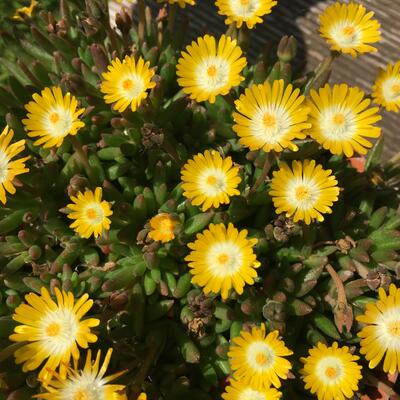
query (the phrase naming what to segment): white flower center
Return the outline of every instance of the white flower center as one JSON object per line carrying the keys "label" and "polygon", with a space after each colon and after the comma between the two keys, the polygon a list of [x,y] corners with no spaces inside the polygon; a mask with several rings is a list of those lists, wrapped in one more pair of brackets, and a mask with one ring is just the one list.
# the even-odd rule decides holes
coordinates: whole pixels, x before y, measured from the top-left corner
{"label": "white flower center", "polygon": [[400,101],[400,78],[396,77],[391,77],[382,83],[382,91],[384,99],[389,102],[393,102]]}
{"label": "white flower center", "polygon": [[206,90],[210,91],[217,90],[223,87],[228,83],[229,79],[230,71],[230,67],[229,63],[225,59],[218,57],[209,57],[202,61],[197,68],[196,74],[198,81],[199,86]]}
{"label": "white flower center", "polygon": [[379,339],[386,347],[400,350],[400,307],[394,307],[387,310],[379,316],[376,323],[380,332]]}
{"label": "white flower center", "polygon": [[104,212],[100,204],[96,202],[92,203],[87,204],[83,211],[84,217],[88,223],[88,224],[92,225],[96,224],[100,224],[103,222],[104,216]]}
{"label": "white flower center", "polygon": [[355,26],[353,22],[344,20],[346,21],[341,21],[331,27],[331,33],[330,31],[331,36],[337,43],[340,47],[347,48],[353,47],[359,45],[360,41],[361,33],[359,27]]}
{"label": "white flower center", "polygon": [[136,99],[139,95],[145,91],[145,83],[142,77],[136,74],[131,73],[127,74],[120,79],[120,90],[123,96],[124,97],[130,100]]}
{"label": "white flower center", "polygon": [[340,141],[352,138],[356,130],[356,123],[355,116],[351,109],[346,109],[339,105],[336,105],[326,109],[321,112],[320,119],[320,128],[324,137],[333,141]]}
{"label": "white flower center", "polygon": [[228,184],[226,175],[224,171],[219,169],[214,168],[210,168],[205,170],[202,174],[199,175],[199,186],[205,195],[209,197],[213,197],[217,196],[226,191]]}
{"label": "white flower center", "polygon": [[41,341],[51,355],[63,354],[68,351],[76,340],[78,329],[78,322],[75,315],[72,311],[65,308],[59,308],[55,310],[47,312],[41,322],[40,329],[41,327]]}
{"label": "white flower center", "polygon": [[257,390],[254,390],[250,388],[246,388],[240,392],[237,397],[237,400],[266,400],[266,395],[261,392]]}
{"label": "white flower center", "polygon": [[326,384],[331,385],[336,385],[340,384],[344,374],[344,366],[342,361],[340,358],[332,356],[326,356],[321,359],[317,364],[315,368],[315,371],[320,380]]}
{"label": "white flower center", "polygon": [[0,183],[3,183],[6,179],[7,181],[8,173],[8,169],[9,159],[5,152],[1,150],[0,151]]}
{"label": "white flower center", "polygon": [[273,349],[269,345],[262,341],[257,341],[250,344],[247,350],[246,354],[246,358],[248,363],[253,370],[263,372],[268,370],[274,365],[275,361],[275,353]]}
{"label": "white flower center", "polygon": [[222,277],[226,276],[233,275],[240,269],[242,265],[243,259],[241,248],[237,246],[234,242],[227,241],[223,242],[218,242],[210,246],[207,256],[207,263],[213,275],[222,276]]}
{"label": "white flower center", "polygon": [[230,3],[231,10],[232,10],[234,14],[240,17],[245,18],[251,18],[258,9],[259,9],[260,5],[260,0],[231,0]]}
{"label": "white flower center", "polygon": [[60,396],[60,400],[106,400],[104,393],[104,382],[96,377],[96,375],[90,374],[85,372],[81,372],[81,374],[77,376],[71,376],[67,382],[65,386],[61,391]]}
{"label": "white flower center", "polygon": [[67,135],[71,130],[73,123],[73,115],[70,110],[60,107],[53,107],[49,112],[44,115],[44,119],[43,124],[46,128],[47,134],[53,137],[63,137]]}
{"label": "white flower center", "polygon": [[294,179],[288,186],[288,199],[290,199],[293,205],[297,208],[305,210],[308,210],[314,207],[318,200],[320,195],[320,189],[317,183],[311,178],[306,178],[305,177],[298,179]]}

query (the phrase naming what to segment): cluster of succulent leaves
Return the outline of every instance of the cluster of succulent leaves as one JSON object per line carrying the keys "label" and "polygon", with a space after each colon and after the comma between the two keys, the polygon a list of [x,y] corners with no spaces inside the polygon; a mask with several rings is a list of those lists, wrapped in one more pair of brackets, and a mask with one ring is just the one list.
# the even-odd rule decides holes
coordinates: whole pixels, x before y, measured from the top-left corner
{"label": "cluster of succulent leaves", "polygon": [[[93,313],[101,319],[97,348],[114,347],[113,369],[129,369],[121,381],[127,385],[132,400],[144,389],[150,398],[202,400],[219,397],[230,371],[226,354],[230,340],[252,324],[266,323],[269,330],[279,329],[287,345],[295,352],[293,375],[283,386],[284,398],[309,399],[298,376],[298,358],[319,341],[330,343],[335,340],[343,345],[358,346],[357,325],[354,316],[362,312],[366,303],[374,301],[377,289],[399,280],[400,217],[397,213],[400,164],[394,159],[383,164],[379,162],[383,143],[379,140],[366,159],[365,172],[358,172],[343,156],[333,156],[310,140],[298,141],[300,149],[297,153],[283,151],[279,160],[312,158],[333,170],[343,191],[330,216],[322,223],[303,226],[275,213],[268,191],[269,181],[263,182],[255,192],[250,190],[259,177],[267,154],[249,151],[240,146],[232,128],[233,99],[249,84],[282,78],[305,91],[324,84],[330,72],[321,68],[306,75],[292,70],[291,63],[295,55],[294,40],[284,38],[276,51],[261,53],[255,63],[244,70],[245,82],[224,98],[219,96],[215,104],[192,102],[180,91],[176,81],[175,68],[183,40],[187,35],[185,24],[178,24],[172,35],[162,12],[156,19],[147,7],[136,20],[126,13],[118,15],[116,31],[110,27],[106,1],[100,0],[61,1],[59,18],[43,10],[32,20],[26,20],[27,29],[5,28],[3,39],[18,61],[1,60],[9,70],[8,80],[0,87],[0,119],[15,131],[16,139],[26,139],[30,173],[21,176],[17,191],[0,210],[0,375],[8,385],[3,399],[29,399],[39,388],[35,372],[24,375],[11,357],[18,344],[11,344],[7,338],[14,328],[12,314],[28,292],[39,292],[41,287],[62,287],[78,296],[86,292],[95,300]],[[261,264],[257,281],[240,296],[233,294],[225,303],[217,296],[208,297],[191,284],[191,276],[184,261],[188,243],[211,222],[231,222],[259,240],[254,249]],[[33,146],[20,121],[26,114],[24,107],[34,93],[53,85],[59,85],[76,96],[86,109],[83,119],[86,125],[77,136],[86,151],[97,182],[88,182],[84,168],[67,139],[58,150],[49,150]],[[240,196],[233,197],[229,205],[203,213],[182,196],[180,169],[189,157],[210,147],[232,157],[241,168]],[[128,110],[121,115],[106,105],[99,90],[101,75],[114,57],[132,53],[141,55],[156,68],[156,86],[145,103],[135,114]],[[73,193],[102,185],[105,199],[112,203],[113,211],[111,230],[99,239],[81,239],[71,230],[63,209]],[[159,212],[172,213],[179,218],[181,225],[174,241],[164,244],[147,239],[148,220]],[[364,381],[359,393],[367,391]]]}

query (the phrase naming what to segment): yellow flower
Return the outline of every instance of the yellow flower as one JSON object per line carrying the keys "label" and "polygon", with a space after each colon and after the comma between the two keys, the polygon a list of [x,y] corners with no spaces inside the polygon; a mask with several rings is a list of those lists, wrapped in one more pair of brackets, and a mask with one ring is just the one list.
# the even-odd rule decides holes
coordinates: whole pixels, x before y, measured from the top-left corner
{"label": "yellow flower", "polygon": [[16,190],[13,184],[13,179],[17,176],[30,171],[26,168],[25,163],[30,157],[25,157],[14,160],[11,159],[23,151],[25,148],[25,140],[21,140],[11,144],[10,143],[14,135],[13,130],[6,126],[0,135],[0,202],[4,204],[7,202],[6,193],[15,194]]}
{"label": "yellow flower", "polygon": [[184,93],[189,94],[190,98],[199,102],[207,100],[211,103],[214,103],[217,95],[225,95],[229,92],[231,88],[237,86],[244,79],[240,74],[246,64],[246,58],[242,56],[242,51],[237,44],[236,40],[232,40],[230,36],[222,35],[218,42],[218,44],[213,36],[206,35],[199,38],[186,47],[186,52],[182,52],[177,67],[178,84],[183,88]]}
{"label": "yellow flower", "polygon": [[279,332],[275,331],[271,332],[266,335],[265,325],[262,323],[260,327],[253,327],[251,332],[242,331],[240,335],[232,340],[228,355],[234,379],[251,386],[258,390],[268,389],[271,384],[278,389],[281,385],[280,379],[286,379],[291,368],[291,363],[285,357],[294,353],[286,347],[284,342],[279,337]]}
{"label": "yellow flower", "polygon": [[53,87],[51,88],[45,88],[40,95],[36,93],[32,96],[34,101],[29,102],[25,107],[28,112],[27,119],[22,120],[28,132],[28,137],[40,137],[33,143],[38,146],[42,144],[44,148],[56,147],[60,147],[66,135],[76,135],[79,129],[86,125],[77,118],[84,112],[84,108],[78,109],[78,103],[76,98],[69,93],[64,96],[60,87]]}
{"label": "yellow flower", "polygon": [[257,239],[247,239],[247,230],[238,231],[230,222],[227,229],[223,223],[220,224],[210,224],[209,228],[196,236],[196,241],[188,244],[188,246],[192,251],[185,259],[191,269],[190,271],[193,276],[192,283],[203,287],[203,291],[207,294],[211,292],[216,293],[220,292],[223,299],[227,298],[232,287],[239,294],[243,294],[243,287],[247,284],[252,285],[257,274],[256,270],[260,265],[256,258],[252,248],[257,243]]}
{"label": "yellow flower", "polygon": [[333,203],[338,200],[339,190],[335,176],[331,174],[332,170],[324,170],[321,165],[316,165],[315,160],[305,160],[303,161],[293,161],[292,165],[292,169],[285,163],[280,163],[280,171],[274,171],[270,192],[277,214],[285,212],[287,217],[293,217],[295,222],[302,220],[308,225],[312,221],[316,219],[319,221],[325,220],[322,214],[332,212],[331,207]]}
{"label": "yellow flower", "polygon": [[382,70],[380,71],[373,87],[373,91],[372,96],[374,98],[374,102],[384,107],[389,111],[398,112],[400,107],[400,60],[395,65],[388,64],[386,70]]}
{"label": "yellow flower", "polygon": [[331,86],[327,85],[317,91],[312,89],[310,93],[311,99],[309,103],[311,110],[309,122],[313,125],[307,133],[319,143],[333,154],[340,154],[344,153],[347,157],[352,157],[355,151],[361,154],[366,154],[368,148],[373,146],[367,138],[378,138],[382,130],[374,124],[381,119],[378,107],[369,107],[371,100],[364,98],[364,92],[357,87],[349,87],[345,84]]}
{"label": "yellow flower", "polygon": [[86,361],[83,370],[78,369],[77,361],[74,362],[74,368],[68,367],[66,373],[60,374],[55,371],[51,371],[51,380],[44,380],[43,385],[47,392],[33,396],[36,398],[51,400],[64,400],[68,399],[79,400],[91,399],[118,400],[127,400],[127,396],[120,392],[125,389],[125,385],[109,384],[127,371],[119,372],[108,376],[104,376],[109,365],[113,349],[109,349],[106,354],[105,358],[102,365],[100,365],[101,351],[98,351],[94,362],[92,359],[91,349],[87,351]]}
{"label": "yellow flower", "polygon": [[98,326],[100,321],[94,318],[82,319],[92,306],[94,300],[88,300],[89,295],[85,294],[76,301],[72,293],[61,291],[55,287],[56,302],[51,298],[47,288],[41,287],[41,297],[34,293],[30,293],[25,296],[26,303],[17,307],[13,316],[14,320],[22,324],[15,327],[15,333],[10,336],[10,340],[17,342],[29,342],[14,352],[17,364],[23,363],[23,372],[36,370],[46,359],[46,361],[38,377],[42,378],[48,375],[47,369],[54,370],[59,366],[70,363],[71,355],[74,360],[79,359],[79,351],[78,347],[87,348],[89,343],[94,343],[98,338],[92,333],[90,328]]}
{"label": "yellow flower", "polygon": [[358,321],[367,325],[357,334],[361,339],[361,352],[369,362],[369,367],[372,369],[376,367],[384,357],[383,370],[392,374],[400,371],[400,289],[391,283],[388,295],[383,288],[379,288],[379,300],[375,303],[370,303],[366,305],[366,310],[364,314],[356,317]]}
{"label": "yellow flower", "polygon": [[361,378],[361,367],[356,362],[360,357],[351,354],[347,346],[339,348],[335,341],[331,347],[327,347],[324,343],[319,342],[316,347],[309,350],[309,356],[305,358],[300,358],[305,367],[301,371],[305,384],[305,388],[310,390],[311,394],[317,394],[318,400],[343,400],[346,398],[353,399],[354,392],[358,390],[358,383]]}
{"label": "yellow flower", "polygon": [[14,16],[13,15],[12,19],[20,21],[22,21],[24,20],[23,15],[25,15],[29,17],[31,17],[35,7],[39,4],[37,1],[38,0],[31,0],[30,5],[28,6],[22,7],[17,9]]}
{"label": "yellow flower", "polygon": [[237,189],[241,179],[238,174],[239,170],[238,167],[234,167],[231,157],[222,158],[219,152],[206,150],[204,153],[197,154],[184,165],[181,171],[183,186],[184,196],[191,199],[192,204],[198,206],[202,205],[202,210],[205,211],[211,207],[217,208],[222,204],[229,204],[231,195],[232,196],[241,194]]}
{"label": "yellow flower", "polygon": [[[183,8],[187,5],[195,5],[195,0],[167,0],[169,4],[177,4],[182,8]],[[163,0],[157,0],[158,2],[159,3],[166,2]]]}
{"label": "yellow flower", "polygon": [[93,234],[96,238],[105,231],[109,230],[111,222],[108,217],[112,215],[111,204],[104,200],[102,202],[102,189],[97,187],[94,193],[90,190],[86,190],[84,193],[80,192],[75,196],[71,196],[72,204],[68,204],[67,207],[72,211],[68,214],[68,218],[76,220],[69,226],[72,228],[83,238],[88,238]]}
{"label": "yellow flower", "polygon": [[104,80],[101,85],[101,92],[105,94],[104,99],[107,104],[114,103],[113,108],[121,113],[130,106],[132,111],[135,112],[141,103],[148,95],[147,90],[153,88],[156,84],[150,80],[154,75],[154,71],[149,68],[150,63],[141,57],[136,61],[134,57],[130,56],[126,56],[122,62],[117,57],[108,67],[108,71],[102,74]]}
{"label": "yellow flower", "polygon": [[138,400],[147,400],[147,394],[145,392],[141,392],[137,399]]}
{"label": "yellow flower", "polygon": [[222,394],[222,399],[227,400],[279,400],[281,397],[281,393],[274,388],[264,389],[258,389],[254,388],[254,386],[231,379],[228,386],[225,389],[225,393]]}
{"label": "yellow flower", "polygon": [[348,4],[337,2],[328,6],[320,17],[320,33],[322,37],[326,39],[332,50],[350,54],[355,57],[360,53],[375,52],[378,50],[369,44],[378,42],[381,38],[379,21],[372,19],[374,12],[366,12],[365,6],[352,2]]}
{"label": "yellow flower", "polygon": [[233,117],[236,124],[233,126],[233,130],[237,133],[240,138],[240,143],[252,150],[257,150],[262,149],[267,152],[274,150],[279,152],[286,148],[297,151],[298,147],[291,141],[295,139],[303,139],[307,136],[302,131],[311,127],[307,121],[310,110],[304,103],[305,97],[301,95],[299,89],[294,90],[291,84],[285,87],[284,80],[275,80],[272,85],[267,81],[263,84],[253,85],[245,90],[245,94],[242,94],[239,99],[235,101],[236,109],[239,113],[234,112]]}
{"label": "yellow flower", "polygon": [[225,20],[225,24],[236,23],[237,28],[240,28],[244,22],[250,30],[258,23],[262,23],[263,21],[261,17],[271,13],[273,7],[277,4],[277,0],[216,0],[215,4],[218,8],[218,13],[227,17]]}
{"label": "yellow flower", "polygon": [[157,241],[161,241],[162,243],[166,243],[174,239],[175,235],[174,230],[178,222],[176,218],[167,213],[161,213],[151,218],[150,222],[151,230],[148,235],[152,240]]}

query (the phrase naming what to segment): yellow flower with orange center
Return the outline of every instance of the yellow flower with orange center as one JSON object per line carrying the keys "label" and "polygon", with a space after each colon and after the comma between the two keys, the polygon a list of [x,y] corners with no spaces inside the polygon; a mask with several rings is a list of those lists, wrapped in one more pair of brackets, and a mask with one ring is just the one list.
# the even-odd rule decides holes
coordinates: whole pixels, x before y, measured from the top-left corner
{"label": "yellow flower with orange center", "polygon": [[253,386],[249,384],[239,381],[231,379],[228,386],[225,389],[225,393],[222,394],[222,399],[227,400],[279,400],[282,394],[274,388],[264,389],[257,389]]}
{"label": "yellow flower with orange center", "polygon": [[174,233],[175,228],[178,223],[178,220],[170,214],[166,213],[161,213],[151,218],[150,223],[151,230],[148,234],[148,237],[155,241],[159,241],[163,243],[167,243],[175,238],[175,231]]}
{"label": "yellow flower with orange center", "polygon": [[390,111],[398,112],[400,107],[400,61],[399,61],[393,65],[392,64],[388,64],[386,69],[380,71],[373,87],[373,91],[372,95],[374,102],[382,106]]}

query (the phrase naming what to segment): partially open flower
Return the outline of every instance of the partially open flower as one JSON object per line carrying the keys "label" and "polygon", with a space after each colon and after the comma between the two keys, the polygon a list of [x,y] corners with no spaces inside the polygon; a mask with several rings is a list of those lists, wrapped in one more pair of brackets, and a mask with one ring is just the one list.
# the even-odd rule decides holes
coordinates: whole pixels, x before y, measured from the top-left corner
{"label": "partially open flower", "polygon": [[372,96],[374,98],[374,102],[384,107],[389,111],[398,112],[400,107],[400,60],[395,64],[388,64],[386,69],[380,71],[373,87],[373,91]]}

